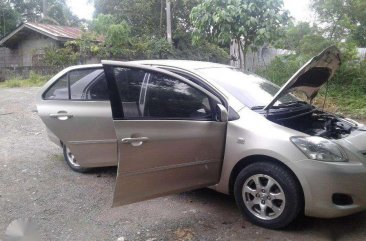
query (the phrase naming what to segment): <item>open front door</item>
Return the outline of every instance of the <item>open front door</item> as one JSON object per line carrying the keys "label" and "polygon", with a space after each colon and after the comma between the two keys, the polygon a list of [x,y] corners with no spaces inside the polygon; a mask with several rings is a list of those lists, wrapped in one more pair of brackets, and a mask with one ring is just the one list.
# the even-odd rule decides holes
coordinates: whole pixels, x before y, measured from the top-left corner
{"label": "open front door", "polygon": [[227,121],[217,121],[216,106],[221,103],[219,99],[206,90],[184,78],[170,72],[153,67],[113,61],[103,61],[104,68],[110,93],[114,125],[118,141],[118,169],[113,206],[118,206],[161,196],[216,184],[220,177],[225,143]]}

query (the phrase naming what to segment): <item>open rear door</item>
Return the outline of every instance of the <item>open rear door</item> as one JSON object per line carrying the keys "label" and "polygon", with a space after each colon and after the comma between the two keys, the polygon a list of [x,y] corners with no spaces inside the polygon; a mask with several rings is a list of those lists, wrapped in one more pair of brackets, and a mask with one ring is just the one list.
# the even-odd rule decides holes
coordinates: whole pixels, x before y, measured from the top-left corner
{"label": "open rear door", "polygon": [[220,177],[225,144],[227,121],[217,121],[216,107],[221,104],[219,99],[206,90],[194,83],[176,74],[153,67],[113,61],[102,61],[106,75],[111,98],[111,102],[114,124],[118,141],[118,171],[114,196],[113,206],[118,206],[170,194],[208,186],[218,183]]}

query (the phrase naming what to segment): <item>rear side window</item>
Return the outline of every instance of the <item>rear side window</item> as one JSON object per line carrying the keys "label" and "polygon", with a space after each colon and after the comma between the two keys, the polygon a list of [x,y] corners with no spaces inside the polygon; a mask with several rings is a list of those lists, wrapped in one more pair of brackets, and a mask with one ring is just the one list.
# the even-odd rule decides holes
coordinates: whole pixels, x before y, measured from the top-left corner
{"label": "rear side window", "polygon": [[107,84],[105,74],[103,73],[95,79],[91,84],[87,91],[86,99],[91,100],[109,100],[109,96]]}
{"label": "rear side window", "polygon": [[69,99],[68,84],[68,78],[67,73],[57,80],[57,81],[54,85],[53,84],[44,95],[44,98],[47,99],[53,99],[64,100]]}
{"label": "rear side window", "polygon": [[108,94],[107,87],[104,75],[103,69],[97,69],[90,68],[86,69],[80,69],[71,71],[66,74],[56,81],[54,85],[44,94],[44,98],[47,99],[63,100],[67,99],[76,100],[108,100]]}
{"label": "rear side window", "polygon": [[93,69],[83,69],[81,70],[77,70],[69,72],[70,89],[71,99],[76,100],[80,100],[85,99],[86,91],[88,86],[100,73],[100,71]]}

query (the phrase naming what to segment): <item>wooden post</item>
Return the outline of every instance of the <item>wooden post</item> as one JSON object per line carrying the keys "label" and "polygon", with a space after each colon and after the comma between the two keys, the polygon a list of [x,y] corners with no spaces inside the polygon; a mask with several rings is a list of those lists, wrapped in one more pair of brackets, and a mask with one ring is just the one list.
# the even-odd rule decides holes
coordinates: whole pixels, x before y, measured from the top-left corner
{"label": "wooden post", "polygon": [[48,10],[47,7],[48,9],[47,4],[47,0],[43,0],[42,3],[42,9],[43,7],[42,11],[43,15],[42,18],[45,19],[46,19],[48,14],[47,11]]}
{"label": "wooden post", "polygon": [[170,0],[166,0],[166,12],[167,28],[167,40],[171,45],[172,43],[172,38],[171,21],[171,7]]}

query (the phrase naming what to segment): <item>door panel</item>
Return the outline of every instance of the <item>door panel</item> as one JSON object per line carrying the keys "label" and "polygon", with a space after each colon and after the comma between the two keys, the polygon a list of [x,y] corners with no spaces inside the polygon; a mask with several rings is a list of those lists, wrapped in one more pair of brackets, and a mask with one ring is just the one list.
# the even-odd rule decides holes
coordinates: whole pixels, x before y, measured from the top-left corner
{"label": "door panel", "polygon": [[139,121],[122,121],[114,121],[118,137],[148,137],[147,141],[138,146],[134,146],[133,143],[122,143],[119,139],[119,165],[117,182],[114,199],[114,206],[130,203],[168,194],[211,185],[219,182],[223,154],[224,138],[217,138],[225,135],[226,123],[199,121],[157,121],[153,120]]}
{"label": "door panel", "polygon": [[117,165],[117,140],[114,128],[108,90],[104,70],[99,67],[92,67],[78,68],[64,73],[56,80],[46,85],[41,97],[37,104],[38,113],[45,124],[52,134],[61,140],[71,151],[75,157],[75,160],[83,167],[89,167]]}
{"label": "door panel", "polygon": [[[112,95],[111,102],[116,133],[118,140],[118,169],[113,206],[118,206],[165,195],[207,186],[215,184],[219,181],[221,171],[224,149],[227,123],[214,121],[214,116],[210,114],[210,103],[217,101],[210,93],[186,79],[175,74],[152,67],[114,62],[104,65],[109,89]],[[131,105],[126,106],[125,102],[135,103],[134,108],[141,108],[131,112]],[[131,74],[129,70],[138,72],[138,74]],[[127,73],[120,68],[128,68]],[[133,90],[130,94],[127,89]]]}
{"label": "door panel", "polygon": [[[59,100],[44,100],[37,104],[38,112],[41,118],[50,131],[58,137],[62,142],[68,146],[78,163],[83,167],[106,166],[117,164],[116,156],[117,152],[117,141],[113,123],[111,110],[109,101],[81,101]],[[69,118],[63,118],[67,116]]]}
{"label": "door panel", "polygon": [[[167,120],[116,120],[114,123],[119,140],[118,143],[119,162],[117,182],[114,196],[113,205],[116,206],[127,204],[172,193],[208,186],[215,184],[219,181],[223,156],[226,130],[226,123],[205,121]],[[120,140],[131,137],[146,137],[149,139],[136,146],[132,143],[124,143]]]}

